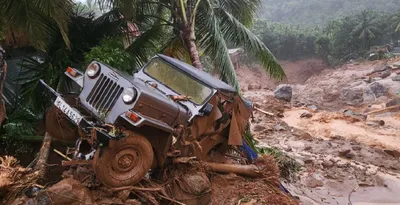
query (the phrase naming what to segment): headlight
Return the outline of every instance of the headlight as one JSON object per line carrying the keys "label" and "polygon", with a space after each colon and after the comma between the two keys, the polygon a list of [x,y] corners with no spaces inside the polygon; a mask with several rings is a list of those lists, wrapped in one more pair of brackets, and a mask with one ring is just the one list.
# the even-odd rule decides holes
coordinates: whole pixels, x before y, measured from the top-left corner
{"label": "headlight", "polygon": [[134,99],[136,96],[136,91],[132,88],[128,88],[124,89],[124,90],[122,94],[122,100],[127,104],[128,104],[132,103]]}
{"label": "headlight", "polygon": [[91,63],[88,67],[86,71],[87,75],[91,78],[93,78],[97,77],[97,76],[100,72],[100,66],[96,63]]}

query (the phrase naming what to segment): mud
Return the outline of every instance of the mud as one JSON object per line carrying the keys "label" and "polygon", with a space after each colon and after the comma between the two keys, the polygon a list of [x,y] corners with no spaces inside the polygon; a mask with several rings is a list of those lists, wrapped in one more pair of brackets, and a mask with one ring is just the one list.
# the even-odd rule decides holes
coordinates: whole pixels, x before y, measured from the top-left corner
{"label": "mud", "polygon": [[[302,165],[302,169],[293,182],[285,181],[285,185],[293,195],[299,198],[301,204],[357,204],[361,205],[374,204],[400,204],[400,163],[398,152],[400,148],[400,120],[398,111],[380,113],[375,115],[368,115],[368,113],[385,108],[386,103],[397,96],[391,94],[368,102],[355,105],[344,101],[340,97],[340,91],[356,84],[363,84],[376,65],[384,62],[367,63],[347,65],[340,68],[324,70],[318,74],[312,75],[303,83],[294,84],[294,97],[291,103],[281,102],[273,99],[272,87],[268,89],[252,89],[245,92],[245,96],[254,101],[258,107],[268,112],[273,112],[276,116],[270,116],[259,112],[255,112],[252,130],[261,147],[275,147],[292,157]],[[383,83],[390,83],[390,90],[396,92],[400,91],[399,87],[389,79],[383,79]],[[344,110],[350,110],[361,115],[344,114]],[[303,79],[292,79],[288,80],[294,82],[303,81]],[[306,112],[310,113],[307,118],[300,116]],[[299,67],[298,73],[303,68]]]}

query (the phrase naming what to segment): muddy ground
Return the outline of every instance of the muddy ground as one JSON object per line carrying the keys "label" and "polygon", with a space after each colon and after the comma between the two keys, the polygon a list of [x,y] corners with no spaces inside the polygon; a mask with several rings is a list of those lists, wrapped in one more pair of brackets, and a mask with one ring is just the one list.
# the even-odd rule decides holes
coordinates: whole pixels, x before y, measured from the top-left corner
{"label": "muddy ground", "polygon": [[[242,88],[245,92],[245,96],[253,100],[258,107],[276,115],[270,116],[260,112],[256,112],[252,128],[255,137],[259,142],[259,146],[276,147],[295,159],[302,165],[302,169],[295,180],[284,183],[294,196],[299,198],[301,204],[395,204],[400,204],[400,109],[379,112],[369,115],[367,114],[397,104],[389,101],[400,96],[400,82],[393,80],[400,73],[396,66],[384,68],[394,64],[400,60],[369,62],[354,64],[350,64],[334,69],[320,69],[321,63],[315,60],[305,62],[292,63],[288,75],[288,82],[293,82],[293,98],[291,103],[275,100],[273,90],[276,83],[262,83],[270,80],[265,76],[259,75],[259,70],[254,71],[247,69],[239,71],[240,80],[246,82]],[[383,93],[378,93],[374,90],[373,98],[367,95],[371,86],[375,81],[382,87]],[[309,70],[314,68],[318,68],[315,73]]]}

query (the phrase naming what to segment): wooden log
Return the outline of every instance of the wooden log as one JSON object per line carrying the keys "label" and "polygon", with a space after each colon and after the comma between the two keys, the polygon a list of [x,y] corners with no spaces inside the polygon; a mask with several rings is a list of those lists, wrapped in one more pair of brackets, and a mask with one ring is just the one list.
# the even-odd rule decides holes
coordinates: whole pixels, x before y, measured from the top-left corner
{"label": "wooden log", "polygon": [[383,109],[378,110],[369,112],[370,113],[366,113],[366,115],[370,115],[379,114],[387,112],[396,112],[400,111],[400,105],[395,105],[397,106],[393,106],[387,107]]}
{"label": "wooden log", "polygon": [[268,112],[259,108],[255,107],[254,108],[254,109],[262,113],[270,116],[274,116],[274,114],[270,112]]}
{"label": "wooden log", "polygon": [[34,170],[38,171],[39,173],[38,175],[40,179],[43,179],[46,173],[47,169],[47,161],[49,156],[52,139],[52,138],[46,131],[44,138],[43,137],[43,141],[39,154],[39,158],[34,168]]}
{"label": "wooden log", "polygon": [[262,174],[257,166],[253,165],[245,165],[231,164],[227,164],[208,162],[203,162],[210,167],[213,171],[221,173],[235,173],[235,174],[247,176],[252,177],[260,177],[263,175]]}

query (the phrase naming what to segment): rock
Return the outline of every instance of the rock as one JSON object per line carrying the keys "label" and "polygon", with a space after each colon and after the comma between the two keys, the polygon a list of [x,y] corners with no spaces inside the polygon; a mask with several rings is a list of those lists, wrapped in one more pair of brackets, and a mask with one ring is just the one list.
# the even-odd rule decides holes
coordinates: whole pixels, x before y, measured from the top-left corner
{"label": "rock", "polygon": [[395,75],[397,76],[393,76],[392,79],[394,81],[400,81],[400,75]]}
{"label": "rock", "polygon": [[394,157],[395,158],[400,158],[400,152],[395,150],[384,150],[384,152]]}
{"label": "rock", "polygon": [[334,163],[333,162],[329,160],[324,160],[326,161],[323,161],[321,165],[325,168],[330,168],[334,166]]}
{"label": "rock", "polygon": [[382,78],[383,79],[390,76],[391,74],[392,73],[388,70],[386,70],[384,71],[380,74],[381,79]]}
{"label": "rock", "polygon": [[386,107],[397,106],[395,105],[400,105],[400,98],[397,98],[393,99],[386,103]]}
{"label": "rock", "polygon": [[372,82],[374,82],[382,80],[382,78],[380,77],[374,77],[376,78],[372,78],[371,81]]}
{"label": "rock", "polygon": [[378,72],[379,72],[383,71],[388,70],[389,66],[385,63],[383,64],[378,64],[374,66],[374,68],[373,73]]}
{"label": "rock", "polygon": [[280,124],[278,124],[273,128],[277,131],[284,131],[287,129]]}
{"label": "rock", "polygon": [[314,112],[318,110],[317,106],[313,105],[309,105],[306,107]]}
{"label": "rock", "polygon": [[344,110],[343,112],[344,116],[354,116],[354,112],[351,110]]}
{"label": "rock", "polygon": [[318,179],[316,179],[316,178],[312,176],[308,178],[306,182],[306,185],[310,188],[322,187],[324,185],[322,181]]}
{"label": "rock", "polygon": [[278,86],[274,92],[274,94],[275,98],[287,101],[288,102],[290,102],[292,97],[293,91],[291,85],[286,84],[282,84]]}
{"label": "rock", "polygon": [[361,146],[352,146],[352,150],[356,151],[360,151],[362,149]]}
{"label": "rock", "polygon": [[336,164],[337,167],[339,168],[343,168],[348,166],[350,164],[348,162],[342,161],[338,161]]}
{"label": "rock", "polygon": [[254,132],[258,132],[262,131],[266,129],[266,127],[259,125],[255,125],[253,129]]}
{"label": "rock", "polygon": [[248,90],[250,90],[261,89],[261,85],[259,84],[249,84],[248,86]]}
{"label": "rock", "polygon": [[367,86],[370,88],[377,98],[381,96],[384,96],[388,94],[389,89],[380,83],[378,82],[374,82]]}
{"label": "rock", "polygon": [[302,113],[300,117],[301,118],[310,118],[314,115],[313,114],[307,111],[306,111]]}
{"label": "rock", "polygon": [[306,164],[313,164],[314,162],[314,160],[312,159],[305,159],[304,162]]}
{"label": "rock", "polygon": [[355,157],[354,153],[352,153],[350,149],[346,149],[346,150],[339,151],[339,155],[340,157],[344,157],[350,159],[354,158]]}
{"label": "rock", "polygon": [[312,149],[312,147],[311,146],[307,146],[302,150],[307,151],[313,150]]}
{"label": "rock", "polygon": [[370,89],[372,88],[366,87],[365,88],[363,92],[363,103],[370,103],[375,102],[376,98],[376,97],[372,90]]}
{"label": "rock", "polygon": [[340,99],[344,101],[349,104],[359,104],[363,102],[364,89],[360,86],[355,86],[357,87],[346,88],[341,90],[340,97]]}

